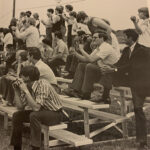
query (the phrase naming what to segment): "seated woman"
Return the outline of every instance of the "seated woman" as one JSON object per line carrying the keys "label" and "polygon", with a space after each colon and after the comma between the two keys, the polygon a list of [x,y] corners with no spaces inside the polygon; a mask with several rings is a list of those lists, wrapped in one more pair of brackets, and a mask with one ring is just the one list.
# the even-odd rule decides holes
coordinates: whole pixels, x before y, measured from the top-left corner
{"label": "seated woman", "polygon": [[58,124],[65,119],[65,115],[59,96],[52,87],[47,81],[43,79],[39,79],[40,75],[39,70],[34,66],[25,66],[21,71],[20,75],[22,79],[23,80],[19,80],[19,84],[14,83],[15,97],[15,101],[16,105],[19,110],[19,111],[13,114],[13,120],[12,118],[13,127],[11,139],[11,145],[15,146],[14,147],[14,150],[21,150],[22,138],[22,131],[23,123],[26,122],[30,122],[31,136],[31,142],[32,150],[40,150],[41,140],[41,124],[44,124],[49,126],[52,125]]}
{"label": "seated woman", "polygon": [[90,99],[91,92],[93,91],[93,84],[99,81],[102,75],[101,72],[100,67],[104,65],[111,64],[109,65],[116,63],[118,59],[117,56],[112,47],[109,43],[109,38],[107,33],[105,32],[100,32],[93,34],[93,41],[92,41],[97,47],[90,55],[84,51],[83,46],[84,45],[80,45],[79,51],[80,49],[81,54],[77,53],[79,52],[74,52],[74,55],[83,63],[79,63],[77,68],[76,71],[72,84],[71,84],[69,89],[64,92],[69,96],[80,97],[84,99]]}

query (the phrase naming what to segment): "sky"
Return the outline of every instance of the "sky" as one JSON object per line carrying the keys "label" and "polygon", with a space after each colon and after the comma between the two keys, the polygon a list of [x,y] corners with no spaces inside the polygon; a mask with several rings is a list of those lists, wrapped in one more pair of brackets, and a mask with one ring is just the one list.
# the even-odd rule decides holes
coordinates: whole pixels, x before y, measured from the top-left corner
{"label": "sky", "polygon": [[[136,15],[137,17],[138,11],[137,13],[138,8],[148,6],[150,6],[150,0],[16,0],[16,17],[18,17],[20,12],[29,10],[33,12],[38,12],[40,16],[41,20],[42,19],[46,17],[46,10],[49,8],[55,8],[55,5],[56,7],[58,1],[60,1],[60,4],[64,4],[65,5],[70,3],[74,6],[74,10],[78,12],[82,10],[86,12],[89,16],[93,16],[107,19],[111,22],[111,27],[115,30],[117,30],[129,28],[133,28],[133,24],[130,20],[130,16],[132,15]],[[12,16],[12,6],[13,0],[0,0],[0,27],[7,27]]]}

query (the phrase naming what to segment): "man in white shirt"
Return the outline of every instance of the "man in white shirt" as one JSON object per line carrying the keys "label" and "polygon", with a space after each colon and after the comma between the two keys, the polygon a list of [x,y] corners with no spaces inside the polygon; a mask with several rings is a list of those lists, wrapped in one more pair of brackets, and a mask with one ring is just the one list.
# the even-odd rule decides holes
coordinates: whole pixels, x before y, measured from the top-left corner
{"label": "man in white shirt", "polygon": [[134,16],[131,17],[131,19],[134,25],[136,30],[139,35],[138,42],[139,44],[146,47],[146,48],[150,48],[150,25],[149,12],[147,7],[143,7],[138,10],[139,14],[139,16],[140,20],[139,20]]}
{"label": "man in white shirt", "polygon": [[[101,77],[102,74],[101,73],[100,67],[104,65],[112,64],[116,63],[118,59],[116,53],[113,51],[115,51],[110,44],[107,43],[107,42],[109,38],[107,33],[95,33],[93,36],[93,43],[97,44],[97,47],[90,55],[84,51],[82,46],[80,44],[80,50],[81,54],[75,52],[76,57],[82,62],[85,62],[83,63],[79,63],[77,68],[76,71],[72,84],[70,85],[71,91],[67,92],[67,91],[64,92],[70,96],[79,97],[86,99],[90,99],[90,95],[93,90],[93,84],[99,81]],[[98,62],[98,66],[97,64]]]}
{"label": "man in white shirt", "polygon": [[51,9],[47,9],[47,18],[48,16],[47,20],[43,20],[43,18],[41,21],[44,26],[45,26],[46,30],[46,37],[49,41],[50,46],[52,46],[52,32],[53,20],[53,16],[54,10],[50,8]]}
{"label": "man in white shirt", "polygon": [[38,30],[35,26],[35,19],[31,18],[27,18],[29,19],[26,19],[26,30],[22,32],[21,32],[17,29],[16,28],[16,33],[15,33],[17,38],[22,39],[24,39],[26,42],[26,47],[38,47],[39,43],[39,34]]}
{"label": "man in white shirt", "polygon": [[42,79],[46,79],[52,86],[53,84],[55,88],[57,84],[57,80],[53,72],[50,67],[41,60],[41,53],[39,49],[35,47],[31,47],[27,49],[29,50],[29,54],[28,52],[28,58],[29,62],[33,63],[39,70],[40,74],[40,78]]}

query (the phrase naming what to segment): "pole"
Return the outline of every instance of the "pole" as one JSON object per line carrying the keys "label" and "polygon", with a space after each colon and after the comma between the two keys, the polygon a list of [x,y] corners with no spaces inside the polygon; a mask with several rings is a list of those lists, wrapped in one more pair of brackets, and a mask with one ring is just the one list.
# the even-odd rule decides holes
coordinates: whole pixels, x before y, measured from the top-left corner
{"label": "pole", "polygon": [[13,16],[11,17],[15,18],[15,14],[16,6],[16,0],[13,0]]}

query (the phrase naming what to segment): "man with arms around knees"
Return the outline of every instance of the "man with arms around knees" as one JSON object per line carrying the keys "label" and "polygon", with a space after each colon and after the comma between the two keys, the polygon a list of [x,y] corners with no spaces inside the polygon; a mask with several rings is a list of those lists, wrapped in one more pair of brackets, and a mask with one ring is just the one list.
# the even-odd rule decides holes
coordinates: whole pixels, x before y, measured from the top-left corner
{"label": "man with arms around knees", "polygon": [[48,126],[58,124],[65,118],[64,115],[61,102],[59,97],[55,91],[52,87],[47,81],[43,79],[38,79],[40,78],[40,74],[38,70],[35,66],[25,66],[21,71],[20,75],[22,79],[19,84],[14,84],[15,96],[15,101],[16,105],[19,110],[19,111],[13,114],[12,123],[13,123],[13,127],[11,139],[11,145],[15,146],[14,147],[14,150],[21,150],[22,142],[22,135],[23,123],[25,122],[30,123],[31,135],[31,142],[32,150],[40,150],[41,142],[41,124],[48,125]]}

